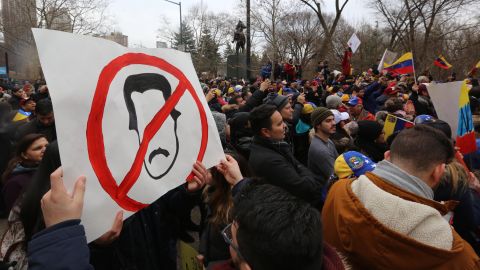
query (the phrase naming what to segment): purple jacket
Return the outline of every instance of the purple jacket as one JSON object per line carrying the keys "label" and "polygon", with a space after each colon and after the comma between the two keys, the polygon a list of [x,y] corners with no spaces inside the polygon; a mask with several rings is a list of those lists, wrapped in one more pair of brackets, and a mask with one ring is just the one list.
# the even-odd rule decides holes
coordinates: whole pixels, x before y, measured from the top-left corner
{"label": "purple jacket", "polygon": [[19,164],[13,171],[8,179],[4,185],[2,191],[2,195],[5,203],[6,213],[9,213],[11,209],[17,200],[24,191],[25,187],[29,184],[37,168],[38,167],[30,168],[26,168]]}

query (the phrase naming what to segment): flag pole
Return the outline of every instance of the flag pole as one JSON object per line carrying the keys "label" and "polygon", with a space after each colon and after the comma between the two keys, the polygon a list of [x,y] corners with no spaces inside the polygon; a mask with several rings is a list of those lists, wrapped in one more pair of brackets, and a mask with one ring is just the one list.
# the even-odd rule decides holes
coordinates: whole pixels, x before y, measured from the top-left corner
{"label": "flag pole", "polygon": [[414,61],[413,52],[412,54],[412,63],[414,74],[414,80],[415,84],[417,84],[417,80],[415,68]]}

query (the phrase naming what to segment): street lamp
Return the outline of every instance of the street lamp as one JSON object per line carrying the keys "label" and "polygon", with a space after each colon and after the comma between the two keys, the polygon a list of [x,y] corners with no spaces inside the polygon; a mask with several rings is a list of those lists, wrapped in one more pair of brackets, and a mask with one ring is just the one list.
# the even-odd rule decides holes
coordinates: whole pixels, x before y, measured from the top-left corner
{"label": "street lamp", "polygon": [[180,45],[183,45],[183,37],[182,20],[182,16],[181,1],[177,2],[172,1],[168,0],[164,0],[168,2],[179,6],[180,14]]}

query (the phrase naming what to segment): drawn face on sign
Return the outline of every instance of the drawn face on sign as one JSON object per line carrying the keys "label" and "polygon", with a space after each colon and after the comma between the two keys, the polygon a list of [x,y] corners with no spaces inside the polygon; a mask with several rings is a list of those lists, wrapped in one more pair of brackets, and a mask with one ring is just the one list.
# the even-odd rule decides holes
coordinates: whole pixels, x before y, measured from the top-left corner
{"label": "drawn face on sign", "polygon": [[[173,130],[162,130],[155,134],[152,142],[148,146],[147,152],[143,161],[143,165],[149,176],[153,179],[158,180],[165,176],[172,168],[177,158],[179,150],[179,141],[177,131],[177,121],[181,113],[174,108],[169,115],[173,121]],[[147,123],[140,123],[137,120],[137,113],[139,106],[145,106],[145,104],[136,103],[132,97],[135,93],[142,94],[147,91],[152,90],[161,92],[165,103],[171,95],[172,91],[172,87],[166,78],[160,74],[152,73],[142,73],[128,76],[125,81],[123,91],[125,103],[129,114],[129,129],[133,130],[137,133],[139,145],[143,138],[143,132]],[[174,141],[174,144],[168,143]]]}

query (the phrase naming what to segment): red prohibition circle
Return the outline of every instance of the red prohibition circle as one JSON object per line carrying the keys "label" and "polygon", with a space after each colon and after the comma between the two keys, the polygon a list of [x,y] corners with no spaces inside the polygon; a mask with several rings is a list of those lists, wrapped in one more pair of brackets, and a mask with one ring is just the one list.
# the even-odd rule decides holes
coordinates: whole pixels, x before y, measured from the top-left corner
{"label": "red prohibition circle", "polygon": [[[86,130],[86,134],[88,154],[91,165],[102,187],[117,204],[125,210],[135,212],[149,205],[137,201],[129,197],[128,193],[138,179],[142,169],[142,164],[150,141],[161,127],[172,110],[187,90],[193,98],[198,109],[201,123],[201,142],[197,160],[202,161],[205,155],[208,139],[208,125],[205,111],[199,98],[188,78],[177,68],[163,59],[153,56],[140,53],[127,53],[114,59],[104,67],[99,77],[92,103],[88,119]],[[169,73],[178,79],[179,83],[172,95],[166,100],[164,105],[155,115],[145,128],[141,142],[133,163],[121,183],[118,186],[110,170],[106,159],[102,124],[105,106],[110,86],[117,73],[123,68],[133,64],[153,66]]]}

